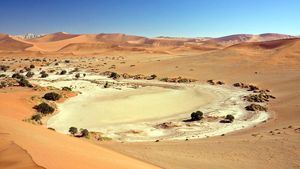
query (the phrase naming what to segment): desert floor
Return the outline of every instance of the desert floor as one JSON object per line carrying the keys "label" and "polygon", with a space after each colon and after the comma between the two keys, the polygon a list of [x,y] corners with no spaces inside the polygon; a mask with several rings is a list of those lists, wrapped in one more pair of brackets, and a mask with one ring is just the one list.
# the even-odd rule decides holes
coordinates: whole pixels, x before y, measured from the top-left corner
{"label": "desert floor", "polygon": [[[124,56],[125,63],[120,64],[120,60],[115,60],[99,56],[103,62],[93,62],[93,57],[89,57],[92,63],[88,69],[98,72],[105,71],[112,64],[116,65],[114,71],[122,73],[140,74],[156,74],[160,77],[175,77],[179,76],[197,79],[204,82],[209,79],[223,80],[228,84],[239,82],[255,84],[264,89],[269,89],[277,98],[268,104],[269,109],[273,112],[272,117],[269,121],[249,129],[242,130],[221,136],[195,140],[181,141],[168,141],[133,143],[101,142],[96,144],[57,133],[42,127],[20,121],[32,113],[32,104],[26,100],[33,95],[38,94],[26,89],[16,88],[1,90],[0,97],[0,106],[5,108],[0,110],[0,121],[1,145],[2,153],[6,153],[13,158],[21,159],[20,163],[31,168],[41,166],[47,168],[150,168],[160,167],[176,169],[221,168],[300,168],[300,116],[299,112],[300,100],[300,65],[298,60],[281,59],[264,52],[222,50],[217,52],[203,53],[182,53],[174,55],[144,54],[138,54],[120,53],[116,54]],[[75,66],[80,65],[76,61],[79,57],[64,57],[70,59]],[[106,65],[100,66],[105,61]]]}

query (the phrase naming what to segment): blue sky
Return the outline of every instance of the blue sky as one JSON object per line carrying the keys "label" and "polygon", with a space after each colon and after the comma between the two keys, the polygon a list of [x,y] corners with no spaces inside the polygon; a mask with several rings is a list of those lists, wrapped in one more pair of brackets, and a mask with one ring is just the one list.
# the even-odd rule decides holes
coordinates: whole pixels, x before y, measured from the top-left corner
{"label": "blue sky", "polygon": [[243,33],[256,34],[270,32],[296,35],[300,35],[300,0],[0,0],[0,32],[11,34],[23,34],[28,32],[39,33],[50,33],[62,31],[72,33],[122,33],[152,37],[159,36],[172,36],[199,37],[208,36],[215,37],[232,34]]}

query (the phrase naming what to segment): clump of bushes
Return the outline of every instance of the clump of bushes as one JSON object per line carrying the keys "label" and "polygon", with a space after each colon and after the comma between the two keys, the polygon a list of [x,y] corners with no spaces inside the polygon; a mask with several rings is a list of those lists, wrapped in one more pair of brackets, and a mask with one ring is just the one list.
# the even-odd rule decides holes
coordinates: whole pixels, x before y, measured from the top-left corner
{"label": "clump of bushes", "polygon": [[18,81],[17,81],[20,86],[25,87],[30,87],[30,88],[34,86],[27,80],[23,78],[21,79]]}
{"label": "clump of bushes", "polygon": [[33,77],[34,75],[34,73],[30,71],[28,71],[25,76],[29,78]]}
{"label": "clump of bushes", "polygon": [[88,138],[89,136],[89,131],[86,129],[82,129],[80,133],[81,133],[81,137],[85,137]]}
{"label": "clump of bushes", "polygon": [[56,101],[60,99],[61,97],[61,95],[57,93],[53,92],[48,92],[50,93],[46,93],[43,97],[44,99],[49,100]]}
{"label": "clump of bushes", "polygon": [[113,79],[117,79],[121,76],[119,74],[115,72],[111,72],[110,76],[108,77]]}
{"label": "clump of bushes", "polygon": [[46,72],[45,74],[43,74],[42,73],[41,78],[45,78],[49,76]]}
{"label": "clump of bushes", "polygon": [[34,110],[35,109],[39,112],[43,114],[49,114],[53,113],[55,109],[46,103],[44,102],[38,105],[34,106]]}
{"label": "clump of bushes", "polygon": [[18,73],[14,73],[12,76],[12,78],[20,79],[24,79],[26,78],[22,75]]}
{"label": "clump of bushes", "polygon": [[30,66],[31,69],[34,69],[35,67],[32,63]]}
{"label": "clump of bushes", "polygon": [[75,135],[78,131],[79,130],[75,127],[70,127],[69,129],[69,133],[73,135]]}
{"label": "clump of bushes", "polygon": [[234,120],[235,119],[233,115],[229,114],[227,115],[226,115],[224,119],[219,122],[221,123],[232,123]]}
{"label": "clump of bushes", "polygon": [[45,71],[43,71],[39,74],[41,74],[41,78],[45,78],[49,76]]}
{"label": "clump of bushes", "polygon": [[198,111],[191,113],[191,121],[197,121],[202,119],[203,117],[203,112],[199,111]]}
{"label": "clump of bushes", "polygon": [[75,127],[70,127],[69,129],[69,133],[73,135],[74,136],[78,137],[82,137],[89,138],[89,131],[86,129],[82,129],[81,127],[80,132],[80,134],[76,134],[78,133],[78,129]]}
{"label": "clump of bushes", "polygon": [[248,111],[267,111],[267,108],[258,104],[252,104],[247,106],[244,108]]}

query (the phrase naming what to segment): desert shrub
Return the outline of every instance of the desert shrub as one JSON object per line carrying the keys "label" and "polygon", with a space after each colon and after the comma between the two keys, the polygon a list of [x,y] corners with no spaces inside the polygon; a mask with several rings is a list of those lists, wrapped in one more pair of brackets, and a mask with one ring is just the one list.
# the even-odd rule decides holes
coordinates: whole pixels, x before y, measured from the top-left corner
{"label": "desert shrub", "polygon": [[108,88],[109,86],[108,82],[107,81],[104,85],[104,88]]}
{"label": "desert shrub", "polygon": [[12,76],[12,78],[20,79],[24,79],[26,78],[22,75],[18,73],[14,73]]}
{"label": "desert shrub", "polygon": [[78,73],[74,76],[78,79],[80,77],[80,73]]}
{"label": "desert shrub", "polygon": [[247,106],[244,108],[248,111],[267,111],[267,107],[262,106],[258,104],[252,104]]}
{"label": "desert shrub", "polygon": [[38,105],[34,106],[34,110],[35,109],[39,112],[43,114],[49,114],[53,113],[55,109],[46,103],[44,102]]}
{"label": "desert shrub", "polygon": [[116,79],[120,77],[120,75],[115,72],[111,72],[110,76],[109,77],[109,78]]}
{"label": "desert shrub", "polygon": [[148,78],[147,76],[147,80],[152,80],[158,77],[154,74],[150,75]]}
{"label": "desert shrub", "polygon": [[27,80],[23,78],[21,79],[18,81],[17,81],[20,86],[25,87],[30,87],[30,88],[34,86]]}
{"label": "desert shrub", "polygon": [[71,91],[73,90],[69,87],[62,87],[62,90],[65,91]]}
{"label": "desert shrub", "polygon": [[9,66],[4,65],[0,65],[0,70],[6,72],[9,68]]}
{"label": "desert shrub", "polygon": [[203,117],[203,112],[199,111],[195,111],[197,112],[193,112],[191,115],[191,120],[194,121],[201,120]]}
{"label": "desert shrub", "polygon": [[35,67],[32,63],[30,66],[31,69],[34,69]]}
{"label": "desert shrub", "polygon": [[49,100],[55,101],[60,99],[61,97],[61,95],[57,93],[53,92],[48,92],[50,93],[46,93],[43,97],[44,99]]}
{"label": "desert shrub", "polygon": [[81,132],[80,132],[82,137],[88,137],[89,135],[89,131],[86,129],[82,129]]}
{"label": "desert shrub", "polygon": [[23,73],[24,73],[24,69],[23,71],[22,69],[18,72]]}
{"label": "desert shrub", "polygon": [[69,129],[69,133],[71,133],[73,135],[77,133],[78,131],[79,130],[75,127],[70,127]]}
{"label": "desert shrub", "polygon": [[45,72],[41,74],[41,78],[45,78],[49,76],[46,72]]}
{"label": "desert shrub", "polygon": [[0,78],[5,77],[7,76],[4,74],[0,74]]}
{"label": "desert shrub", "polygon": [[40,121],[42,118],[43,117],[39,114],[35,114],[31,116],[31,120],[38,121]]}
{"label": "desert shrub", "polygon": [[31,68],[28,67],[24,67],[24,70],[28,72],[29,71],[31,71]]}
{"label": "desert shrub", "polygon": [[34,75],[34,73],[30,71],[28,71],[25,76],[29,78],[33,77]]}
{"label": "desert shrub", "polygon": [[62,70],[60,73],[60,75],[64,75],[68,72],[66,70]]}
{"label": "desert shrub", "polygon": [[227,115],[226,115],[225,119],[229,120],[229,121],[233,122],[234,118],[234,116],[230,114],[229,114]]}
{"label": "desert shrub", "polygon": [[70,60],[66,60],[63,62],[67,63],[70,63]]}

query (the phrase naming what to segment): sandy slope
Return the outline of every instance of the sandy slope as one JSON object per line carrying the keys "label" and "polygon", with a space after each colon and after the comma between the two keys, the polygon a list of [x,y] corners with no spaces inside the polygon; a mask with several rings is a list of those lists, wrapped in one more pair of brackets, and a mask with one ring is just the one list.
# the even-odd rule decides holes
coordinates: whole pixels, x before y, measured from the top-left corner
{"label": "sandy slope", "polygon": [[[37,164],[49,169],[52,168],[56,169],[59,168],[76,168],[80,169],[85,168],[126,168],[130,169],[135,168],[158,168],[147,164],[119,154],[92,144],[82,140],[57,133],[42,127],[23,122],[19,118],[21,117],[19,113],[14,113],[17,111],[27,110],[33,106],[29,103],[26,104],[20,100],[27,99],[28,95],[32,94],[31,90],[14,89],[15,91],[13,95],[9,93],[4,93],[1,91],[0,97],[1,103],[5,102],[11,105],[16,104],[17,109],[9,108],[6,111],[0,110],[0,133],[7,133],[0,135],[1,139],[9,140],[6,143],[1,142],[1,149],[5,149],[5,147],[9,147],[9,141],[15,142],[8,149],[11,158],[1,160],[5,161],[7,167],[16,168],[19,164],[17,163],[9,164],[9,161],[17,160],[22,160],[24,165],[21,166],[24,167],[28,164],[28,168],[35,168],[30,162],[28,155],[29,154]],[[23,118],[27,116],[27,114],[22,114]],[[7,105],[1,105],[1,107],[8,107]],[[25,149],[28,153],[24,152]]]}

